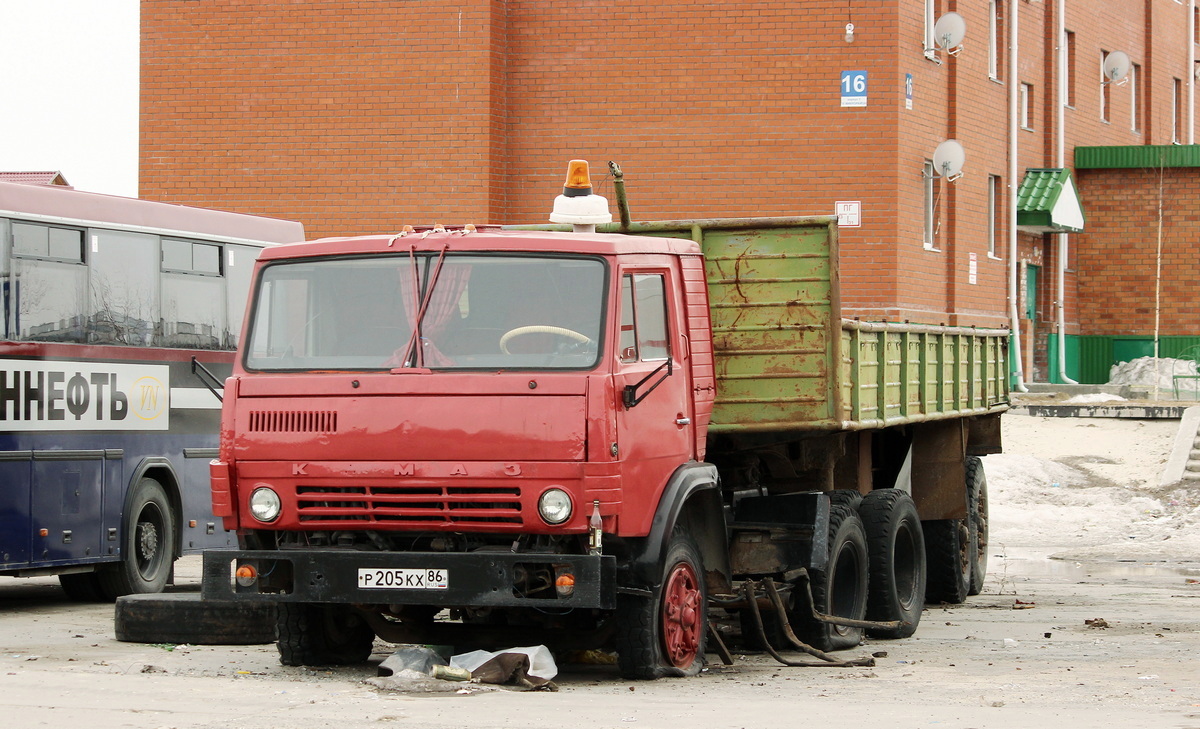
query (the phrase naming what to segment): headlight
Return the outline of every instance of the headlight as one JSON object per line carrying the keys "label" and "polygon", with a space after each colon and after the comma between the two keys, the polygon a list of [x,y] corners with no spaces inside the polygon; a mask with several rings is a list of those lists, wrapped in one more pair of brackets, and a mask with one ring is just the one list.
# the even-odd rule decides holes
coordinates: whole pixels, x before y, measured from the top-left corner
{"label": "headlight", "polygon": [[271,522],[278,518],[281,512],[281,499],[271,488],[261,487],[254,490],[251,494],[249,501],[250,512],[255,519],[262,522]]}
{"label": "headlight", "polygon": [[539,514],[546,523],[553,525],[562,524],[570,518],[572,513],[572,503],[569,494],[560,489],[552,488],[544,492],[539,499],[538,506]]}

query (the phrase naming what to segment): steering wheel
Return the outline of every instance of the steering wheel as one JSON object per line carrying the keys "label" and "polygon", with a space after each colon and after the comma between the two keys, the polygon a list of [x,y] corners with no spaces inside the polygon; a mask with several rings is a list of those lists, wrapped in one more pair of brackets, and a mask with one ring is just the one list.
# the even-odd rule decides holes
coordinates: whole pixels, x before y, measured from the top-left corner
{"label": "steering wheel", "polygon": [[504,354],[512,354],[508,348],[508,344],[511,340],[522,336],[534,334],[550,334],[559,336],[580,344],[588,344],[593,341],[585,335],[575,331],[561,327],[546,325],[521,326],[510,330],[501,337],[499,345]]}

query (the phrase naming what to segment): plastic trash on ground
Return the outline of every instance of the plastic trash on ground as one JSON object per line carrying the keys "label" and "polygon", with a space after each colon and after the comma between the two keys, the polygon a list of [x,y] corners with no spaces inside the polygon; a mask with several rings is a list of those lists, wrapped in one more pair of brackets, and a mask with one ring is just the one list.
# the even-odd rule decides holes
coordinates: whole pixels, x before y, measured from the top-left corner
{"label": "plastic trash on ground", "polygon": [[450,666],[470,671],[474,679],[484,683],[512,685],[528,688],[556,690],[551,681],[557,674],[557,666],[549,649],[544,646],[514,648],[492,652],[480,650],[451,657]]}

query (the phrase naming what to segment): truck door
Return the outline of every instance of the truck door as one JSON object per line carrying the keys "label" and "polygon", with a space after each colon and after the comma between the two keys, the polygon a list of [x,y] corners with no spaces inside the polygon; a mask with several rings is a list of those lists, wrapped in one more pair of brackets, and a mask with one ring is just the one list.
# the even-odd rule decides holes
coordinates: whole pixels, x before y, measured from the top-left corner
{"label": "truck door", "polygon": [[678,466],[694,457],[690,370],[680,322],[679,299],[667,269],[638,269],[623,269],[620,282],[620,309],[615,390],[622,401],[617,414],[618,453],[626,489],[625,496],[627,504],[635,492],[647,497],[654,495]]}

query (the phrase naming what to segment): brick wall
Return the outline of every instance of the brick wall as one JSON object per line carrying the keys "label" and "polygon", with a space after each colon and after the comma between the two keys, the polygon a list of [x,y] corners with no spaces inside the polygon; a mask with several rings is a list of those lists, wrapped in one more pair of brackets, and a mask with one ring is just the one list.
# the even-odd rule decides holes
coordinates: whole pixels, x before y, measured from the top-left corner
{"label": "brick wall", "polygon": [[[312,237],[394,230],[409,222],[544,222],[570,157],[590,158],[598,192],[612,196],[603,165],[610,158],[623,164],[634,219],[831,214],[838,199],[862,202],[863,227],[842,229],[842,298],[848,316],[1001,327],[1007,321],[1008,247],[1006,215],[994,257],[987,253],[988,175],[1001,178],[1003,206],[1026,168],[1056,165],[1055,14],[1060,0],[1001,2],[1003,26],[1015,7],[1020,31],[1016,80],[1031,85],[1030,129],[1018,132],[1018,175],[1010,175],[1007,124],[1011,72],[1005,65],[989,79],[989,3],[939,0],[937,10],[964,14],[969,30],[961,55],[925,54],[923,0],[787,0],[756,2],[594,0],[583,4],[535,0],[412,0],[404,3],[260,0],[143,1],[142,190],[145,197],[301,219]],[[1171,133],[1169,80],[1186,72],[1187,7],[1170,0],[1074,0],[1067,4],[1067,28],[1075,33],[1075,106],[1065,111],[1066,164],[1075,145],[1162,143]],[[920,170],[940,141],[958,138],[968,153],[964,176],[956,182],[936,181],[936,250],[922,247],[924,196]],[[1142,67],[1143,127],[1130,129],[1134,95],[1130,86],[1108,87],[1109,122],[1100,119],[1099,52],[1120,49]],[[840,74],[848,69],[868,72],[868,106],[841,107]],[[1072,328],[1091,310],[1074,304],[1075,272],[1068,279],[1067,311]],[[905,105],[905,75],[913,77],[913,109]],[[1018,256],[1028,261],[1037,242],[1022,242]],[[842,40],[847,21],[857,27],[853,44]]]}

